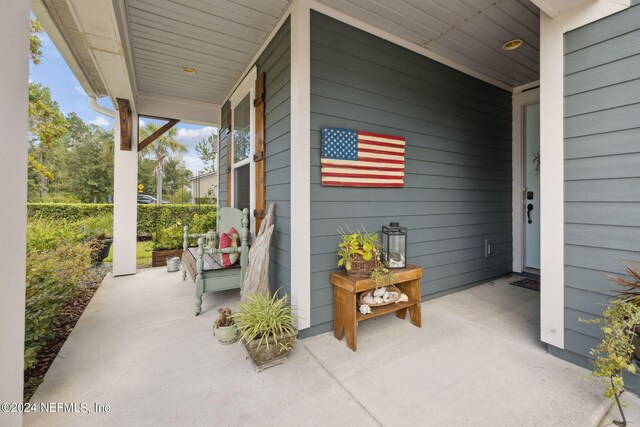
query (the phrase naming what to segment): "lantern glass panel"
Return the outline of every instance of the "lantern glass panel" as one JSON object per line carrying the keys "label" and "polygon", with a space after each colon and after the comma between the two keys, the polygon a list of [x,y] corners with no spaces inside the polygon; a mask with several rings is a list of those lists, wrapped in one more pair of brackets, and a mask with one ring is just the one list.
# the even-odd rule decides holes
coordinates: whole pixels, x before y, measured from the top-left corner
{"label": "lantern glass panel", "polygon": [[383,226],[382,229],[383,257],[383,261],[388,268],[404,268],[406,265],[407,229],[404,227],[399,227],[398,223],[392,223],[388,226]]}

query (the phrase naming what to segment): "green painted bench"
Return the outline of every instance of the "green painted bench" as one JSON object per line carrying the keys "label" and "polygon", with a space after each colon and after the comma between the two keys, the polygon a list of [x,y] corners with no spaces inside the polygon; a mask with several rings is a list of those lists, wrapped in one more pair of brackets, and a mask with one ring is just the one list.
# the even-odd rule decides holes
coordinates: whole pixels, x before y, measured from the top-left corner
{"label": "green painted bench", "polygon": [[[249,249],[249,213],[247,208],[242,211],[234,208],[224,207],[218,210],[217,221],[217,231],[203,234],[188,234],[188,226],[184,227],[183,253],[181,267],[184,281],[189,275],[194,283],[195,291],[195,313],[197,317],[202,311],[202,297],[204,293],[238,288],[242,288],[245,274],[248,263]],[[237,248],[218,249],[218,244],[221,233],[227,232],[233,226],[239,234],[241,245]],[[223,269],[221,258],[222,253],[240,253],[240,260],[230,267]],[[189,247],[189,239],[197,239],[197,247]]]}

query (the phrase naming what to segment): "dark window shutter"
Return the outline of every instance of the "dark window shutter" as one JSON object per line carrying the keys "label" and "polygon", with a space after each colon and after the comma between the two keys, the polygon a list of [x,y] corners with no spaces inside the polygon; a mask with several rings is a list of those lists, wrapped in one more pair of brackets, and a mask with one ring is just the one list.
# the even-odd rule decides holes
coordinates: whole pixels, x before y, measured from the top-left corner
{"label": "dark window shutter", "polygon": [[266,191],[265,184],[265,165],[266,161],[265,144],[265,72],[259,74],[255,84],[255,97],[254,101],[255,113],[255,152],[253,158],[255,165],[255,210],[254,215],[256,219],[256,233],[259,229],[265,214],[265,195]]}
{"label": "dark window shutter", "polygon": [[226,110],[226,116],[227,142],[226,146],[227,150],[227,155],[226,176],[227,180],[226,185],[227,195],[226,206],[230,208],[232,197],[231,190],[232,176],[231,172],[232,160],[232,136],[231,132],[232,122],[231,124],[232,116],[231,105],[229,101],[225,104]]}

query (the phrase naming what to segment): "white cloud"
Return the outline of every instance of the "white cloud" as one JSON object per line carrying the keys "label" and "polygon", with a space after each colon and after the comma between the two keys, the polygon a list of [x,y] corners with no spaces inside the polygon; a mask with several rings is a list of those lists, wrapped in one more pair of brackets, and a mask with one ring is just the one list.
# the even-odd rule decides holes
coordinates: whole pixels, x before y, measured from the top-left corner
{"label": "white cloud", "polygon": [[205,166],[204,162],[199,158],[199,157],[186,154],[182,156],[182,158],[185,163],[186,167],[194,173],[194,175],[201,171]]}
{"label": "white cloud", "polygon": [[86,96],[86,94],[83,88],[78,84],[74,85],[74,91],[81,95]]}
{"label": "white cloud", "polygon": [[88,122],[91,124],[96,125],[102,127],[107,127],[111,125],[110,121],[105,118],[106,117],[101,116],[97,116],[92,120]]}
{"label": "white cloud", "polygon": [[175,139],[184,144],[188,146],[193,146],[202,139],[207,137],[217,129],[211,126],[201,127],[202,128],[194,129],[178,128],[177,133]]}
{"label": "white cloud", "polygon": [[143,128],[146,124],[146,123],[143,119],[139,118],[139,128]]}

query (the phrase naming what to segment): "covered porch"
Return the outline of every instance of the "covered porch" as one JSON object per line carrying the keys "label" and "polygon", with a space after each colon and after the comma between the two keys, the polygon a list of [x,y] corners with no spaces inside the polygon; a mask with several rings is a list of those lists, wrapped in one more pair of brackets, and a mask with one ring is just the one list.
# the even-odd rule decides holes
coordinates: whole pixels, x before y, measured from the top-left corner
{"label": "covered porch", "polygon": [[[510,285],[511,278],[503,278],[424,303],[421,330],[390,314],[359,326],[359,347],[355,354],[329,333],[298,341],[287,364],[255,374],[242,345],[221,346],[212,336],[212,323],[219,306],[235,306],[239,298],[237,290],[205,295],[203,314],[193,318],[191,285],[161,268],[143,270],[134,276],[106,278],[58,356],[31,402],[87,402],[92,413],[25,414],[24,426],[111,425],[344,425],[387,425],[596,426],[611,404],[602,396],[598,382],[586,370],[551,356],[539,341],[539,292]],[[110,406],[109,412],[93,413],[93,403]]]}
{"label": "covered porch", "polygon": [[[428,12],[404,0],[394,8],[363,1],[273,0],[255,3],[188,0],[156,3],[144,0],[34,0],[31,4],[92,99],[108,96],[119,111],[102,111],[116,116],[114,236],[114,277],[107,278],[52,367],[33,401],[93,402],[112,406],[111,411],[82,422],[150,425],[175,422],[270,423],[265,413],[286,424],[352,419],[356,425],[463,421],[470,424],[593,425],[608,407],[585,370],[548,355],[543,342],[561,350],[565,347],[563,87],[564,33],[629,7],[629,1],[608,0],[555,2],[519,0],[459,2],[430,1]],[[222,127],[229,139],[221,138],[218,200],[235,207],[236,171],[249,164],[251,182],[257,181],[254,163],[266,160],[265,201],[276,201],[277,229],[272,260],[272,289],[282,288],[291,295],[303,336],[318,335],[299,342],[288,366],[255,377],[240,345],[228,348],[215,345],[210,336],[214,307],[237,302],[236,293],[206,295],[207,311],[197,319],[192,316],[193,288],[161,270],[135,271],[135,244],[138,114]],[[422,298],[441,297],[424,303],[422,330],[388,317],[361,325],[359,352],[352,353],[324,331],[331,325],[332,310],[328,271],[335,268],[336,227],[347,215],[361,223],[360,201],[321,193],[316,174],[319,128],[351,120],[415,137],[410,143],[437,167],[422,175],[455,179],[466,184],[427,184],[390,201],[385,212],[366,218],[373,231],[395,211],[391,203],[422,202],[409,215],[419,229],[424,211],[444,219],[457,213],[455,224],[424,226],[449,237],[453,228],[475,242],[449,249],[439,260],[447,271],[446,286],[428,295],[434,274],[425,275]],[[430,110],[404,127],[390,123],[395,106],[412,102],[382,103],[380,116],[357,117],[356,108],[331,116],[332,106],[313,97],[352,96],[360,103],[361,91],[381,96],[374,88],[390,88],[391,97],[411,92],[392,77],[370,76],[369,86],[349,92],[330,81],[322,87],[312,53],[314,43],[343,48],[332,36],[343,31],[357,33],[346,48],[383,42],[388,55],[416,66],[418,81],[423,70],[444,69],[426,77],[425,87],[446,87],[442,101],[451,109],[451,92],[476,91],[475,99],[500,92],[503,123],[514,119],[512,139],[506,127],[500,130],[503,187],[496,191],[471,186],[489,181],[494,162],[482,165],[485,142],[475,128],[491,126],[468,117],[467,112],[438,110],[438,97],[428,99],[435,109],[420,103],[426,92],[414,92],[417,105],[408,115]],[[10,149],[0,160],[0,169],[11,175],[0,186],[7,207],[0,212],[1,236],[19,245],[0,248],[8,267],[0,311],[2,369],[0,387],[6,401],[20,401],[23,329],[24,305],[24,281],[25,193],[13,184],[25,176],[26,151]],[[541,267],[544,282],[540,296],[498,281],[466,289],[479,281],[476,274],[460,275],[482,271],[482,280],[522,268],[522,160],[515,109],[518,95],[540,86],[541,184]],[[26,137],[26,50],[28,6],[16,1],[2,19],[3,55],[13,66],[3,82],[2,127],[11,131],[7,141]],[[236,106],[248,105],[248,120],[255,125],[256,76],[267,69],[267,79],[263,153],[259,149],[260,137],[251,132],[250,155],[236,162],[230,160]],[[476,240],[485,238],[475,214],[495,214],[494,205],[500,203],[502,243],[501,263],[486,261]],[[539,26],[539,32],[528,30],[529,49],[508,57],[495,42],[518,28]],[[25,416],[27,426],[77,423],[76,414],[39,414]],[[431,268],[441,246],[436,236],[412,244],[423,247],[424,268]],[[428,157],[444,139],[458,145],[437,162]],[[325,20],[324,40],[313,34],[312,16]],[[376,48],[363,52],[376,67],[385,67]],[[261,213],[252,187],[249,205],[257,218]],[[386,371],[371,377],[369,367],[384,363]],[[480,103],[469,109],[484,115],[488,107]],[[454,130],[452,139],[437,133],[444,128]],[[444,117],[451,125],[430,121],[433,116]],[[461,201],[467,191],[480,198]],[[464,207],[458,213],[449,208],[457,203]],[[485,177],[474,175],[481,169],[488,171]],[[464,163],[473,156],[475,165]]]}

